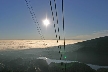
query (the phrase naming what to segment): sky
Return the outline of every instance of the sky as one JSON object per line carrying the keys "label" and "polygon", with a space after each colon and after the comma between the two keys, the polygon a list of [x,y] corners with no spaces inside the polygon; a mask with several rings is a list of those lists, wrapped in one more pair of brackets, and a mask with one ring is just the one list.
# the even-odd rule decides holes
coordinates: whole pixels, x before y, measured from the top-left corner
{"label": "sky", "polygon": [[[60,29],[60,33],[56,33],[62,37],[60,38],[73,39],[80,39],[84,40],[91,39],[99,37],[108,36],[108,0],[64,0],[64,14],[65,26],[65,30],[63,33],[62,16],[62,0],[56,0],[57,8],[55,11],[54,7],[54,1],[52,0],[52,6],[54,13],[55,18],[56,18],[55,13],[57,9],[58,17],[57,15],[59,24],[58,25]],[[25,0],[0,0],[0,39],[41,39],[41,37],[37,30],[37,27],[32,19],[31,15],[28,8],[27,7]],[[45,39],[56,39],[56,35],[54,31],[54,26],[53,24],[57,21],[53,22],[52,19],[49,0],[30,0],[31,2],[29,3],[33,8],[37,20],[41,28],[42,34],[43,35]],[[46,14],[50,22],[50,23],[46,28],[42,21],[46,18]]]}

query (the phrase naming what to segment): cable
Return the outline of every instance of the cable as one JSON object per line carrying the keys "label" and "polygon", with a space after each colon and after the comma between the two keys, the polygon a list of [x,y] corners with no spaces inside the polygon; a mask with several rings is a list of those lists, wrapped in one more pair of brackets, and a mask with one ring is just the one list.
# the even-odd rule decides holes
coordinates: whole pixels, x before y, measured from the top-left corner
{"label": "cable", "polygon": [[25,0],[27,7],[28,8],[31,15],[32,19],[34,22],[37,28],[37,30],[41,38],[42,39],[44,44],[42,45],[46,46],[45,42],[44,41],[45,39],[43,35],[42,34],[41,28],[40,28],[38,20],[37,22],[36,14],[34,12],[33,8],[29,3],[31,2],[29,0]]}
{"label": "cable", "polygon": [[[55,4],[54,5],[56,12],[55,14],[56,14],[56,19],[57,19],[57,21],[56,22],[57,24],[55,25],[55,23],[54,23],[55,34],[57,31],[55,27],[57,27],[58,26],[58,33],[59,33],[58,18],[57,15],[58,15],[57,12],[56,8],[57,8],[55,0],[54,1]],[[52,19],[53,19],[53,22],[55,21],[55,18],[54,18],[54,12],[53,12],[52,3],[51,0],[50,1],[51,12],[52,12]],[[64,33],[64,14],[63,14],[63,0],[62,0],[62,22],[63,22],[63,33]],[[61,51],[58,52],[60,53],[60,61],[62,59],[62,56],[63,56],[62,54]],[[64,35],[64,51],[65,51],[65,35]],[[65,68],[62,68],[62,70],[65,70],[65,72],[66,72],[66,64],[65,64]],[[61,45],[57,47],[60,48],[60,50],[61,50]],[[61,65],[63,65],[63,62],[61,62]],[[58,38],[59,38],[60,41],[60,34]],[[57,38],[57,34],[56,34],[56,38]],[[57,43],[58,43],[58,40],[57,40]],[[57,25],[57,26],[56,25]]]}
{"label": "cable", "polygon": [[[64,27],[65,27],[64,24],[64,1],[62,0],[62,15],[63,27],[64,39],[64,52],[65,50],[65,38]],[[65,72],[66,72],[66,62],[65,64]]]}
{"label": "cable", "polygon": [[[56,16],[58,29],[58,34],[60,30],[59,31],[58,20],[58,16],[56,6],[57,8],[56,1],[54,0],[55,6],[54,5],[56,12]],[[60,53],[61,47],[61,45],[58,46],[58,48],[60,49],[59,52],[60,55],[61,54],[60,57],[61,55],[60,59],[61,61],[62,55],[61,53]],[[59,36],[59,41],[60,39],[60,34]]]}

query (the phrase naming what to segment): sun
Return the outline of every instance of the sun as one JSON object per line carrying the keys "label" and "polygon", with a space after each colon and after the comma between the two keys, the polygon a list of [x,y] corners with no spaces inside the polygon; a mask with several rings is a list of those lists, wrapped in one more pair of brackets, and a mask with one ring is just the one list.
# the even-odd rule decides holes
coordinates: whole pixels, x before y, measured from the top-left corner
{"label": "sun", "polygon": [[43,24],[47,27],[50,23],[50,22],[47,18],[47,16],[45,20],[43,20]]}

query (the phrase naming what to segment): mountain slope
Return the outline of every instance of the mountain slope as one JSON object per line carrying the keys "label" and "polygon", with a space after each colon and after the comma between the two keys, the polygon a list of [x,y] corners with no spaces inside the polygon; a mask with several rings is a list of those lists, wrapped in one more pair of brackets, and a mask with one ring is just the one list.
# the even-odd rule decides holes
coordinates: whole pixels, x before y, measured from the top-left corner
{"label": "mountain slope", "polygon": [[100,65],[107,65],[108,67],[108,36],[104,37],[102,37],[90,40],[78,43],[77,43],[73,45],[77,45],[82,46],[80,48],[75,51],[71,53],[71,55],[76,54],[77,54],[77,59],[75,60],[79,60],[77,61],[88,63]]}

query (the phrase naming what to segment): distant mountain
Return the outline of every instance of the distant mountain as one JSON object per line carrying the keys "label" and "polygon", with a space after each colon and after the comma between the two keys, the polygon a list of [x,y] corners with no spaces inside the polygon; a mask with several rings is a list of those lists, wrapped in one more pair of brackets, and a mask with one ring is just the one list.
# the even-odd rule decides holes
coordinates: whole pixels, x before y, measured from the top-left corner
{"label": "distant mountain", "polygon": [[[70,57],[67,58],[70,60],[76,60],[81,62],[93,64],[100,65],[108,66],[108,36],[103,37],[98,38],[90,40],[89,40],[82,42],[77,43],[71,46],[76,48],[77,49],[72,52],[68,52],[65,54]],[[69,48],[68,49],[67,47],[68,51],[69,51]],[[68,45],[66,46],[68,47]],[[71,48],[70,50],[71,51]]]}

